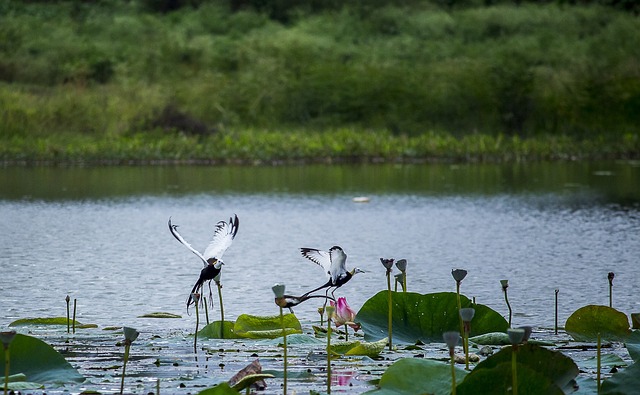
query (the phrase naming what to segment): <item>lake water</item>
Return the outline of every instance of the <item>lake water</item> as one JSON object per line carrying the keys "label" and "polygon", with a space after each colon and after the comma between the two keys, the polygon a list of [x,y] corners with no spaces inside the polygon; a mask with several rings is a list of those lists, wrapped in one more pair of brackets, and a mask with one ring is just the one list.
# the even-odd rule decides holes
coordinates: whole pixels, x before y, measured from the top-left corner
{"label": "lake water", "polygon": [[[18,318],[66,315],[65,295],[77,300],[78,319],[83,323],[132,326],[144,330],[160,323],[137,316],[157,311],[181,314],[183,319],[161,321],[167,329],[192,330],[195,317],[186,315],[185,301],[201,269],[201,262],[170,235],[167,225],[169,216],[195,248],[203,250],[216,222],[236,213],[241,220],[237,238],[226,254],[222,278],[226,317],[232,319],[242,313],[265,315],[278,314],[270,287],[277,282],[286,284],[288,294],[300,294],[326,281],[320,268],[300,256],[299,247],[327,248],[340,244],[348,255],[347,266],[367,270],[335,293],[346,298],[355,309],[387,285],[380,257],[407,258],[409,291],[424,293],[456,290],[450,271],[460,267],[469,271],[461,292],[507,316],[500,280],[508,278],[515,325],[554,326],[554,290],[559,288],[560,324],[575,310],[587,304],[608,304],[607,272],[614,271],[613,306],[628,314],[640,311],[637,287],[640,282],[640,162],[603,162],[490,165],[393,165],[241,167],[184,167],[8,168],[0,169],[0,328]],[[301,319],[316,320],[318,303],[306,302],[295,311]],[[368,196],[369,203],[354,203],[356,196]]]}

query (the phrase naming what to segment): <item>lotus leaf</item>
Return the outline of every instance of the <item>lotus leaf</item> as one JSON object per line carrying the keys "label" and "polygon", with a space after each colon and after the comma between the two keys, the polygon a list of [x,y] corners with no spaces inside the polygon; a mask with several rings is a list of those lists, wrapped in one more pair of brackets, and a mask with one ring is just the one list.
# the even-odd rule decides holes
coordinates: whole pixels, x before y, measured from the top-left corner
{"label": "lotus leaf", "polygon": [[[198,337],[214,339],[220,339],[220,331],[221,321],[214,321],[201,329],[198,333]],[[234,329],[235,323],[232,321],[224,321],[223,328],[223,339],[236,339],[240,337],[235,334]]]}
{"label": "lotus leaf", "polygon": [[607,394],[611,395],[616,394],[622,395],[627,394],[636,394],[640,385],[640,365],[636,363],[620,371],[602,382],[600,394]]}
{"label": "lotus leaf", "polygon": [[[600,359],[601,368],[625,367],[629,364],[616,354],[603,354]],[[592,369],[597,369],[597,359],[595,356],[578,362],[579,367],[583,370]]]}
{"label": "lotus leaf", "polygon": [[[243,314],[237,318],[234,327],[234,331],[237,336],[244,338],[274,338],[282,336],[283,332],[280,315],[270,316],[258,316]],[[302,333],[301,325],[295,314],[286,314],[283,317],[286,334]]]}
{"label": "lotus leaf", "polygon": [[66,317],[40,317],[36,318],[27,318],[19,319],[14,321],[9,324],[10,327],[22,326],[33,325],[54,325],[67,326],[67,321],[71,325],[75,324],[76,329],[96,328],[98,326],[95,324],[82,324],[79,322],[71,319],[68,321]]}
{"label": "lotus leaf", "polygon": [[238,395],[239,393],[238,391],[230,387],[227,382],[222,382],[214,387],[206,389],[202,391],[198,392],[198,395]]}
{"label": "lotus leaf", "polygon": [[[487,395],[512,393],[510,389],[512,386],[512,380],[511,361],[507,362],[501,362],[488,368],[480,369],[474,369],[457,388],[457,395]],[[554,395],[561,395],[565,393],[551,380],[547,377],[526,365],[517,363],[518,395],[537,395],[541,394]]]}
{"label": "lotus leaf", "polygon": [[[551,381],[559,388],[563,388],[573,380],[578,375],[579,371],[578,367],[572,359],[557,351],[552,351],[540,346],[529,344],[518,346],[517,356],[518,368],[520,370],[520,365],[525,366]],[[510,364],[512,356],[512,347],[508,346],[481,362],[476,366],[471,374],[472,375],[484,369],[493,369],[497,366],[504,363]],[[497,376],[495,380],[500,380]],[[517,372],[520,377],[520,371]]]}
{"label": "lotus leaf", "polygon": [[599,333],[602,339],[617,341],[624,341],[631,332],[627,316],[622,312],[607,306],[589,305],[576,310],[567,320],[565,326],[565,331],[577,341],[596,342]]}
{"label": "lotus leaf", "polygon": [[640,359],[640,331],[635,330],[627,337],[625,344],[627,349],[630,356],[634,362],[638,362]]}
{"label": "lotus leaf", "polygon": [[255,382],[269,378],[274,378],[273,374],[259,373],[257,374],[252,374],[244,376],[241,380],[236,383],[232,388],[237,391],[240,391],[250,386]]}
{"label": "lotus leaf", "polygon": [[182,316],[176,314],[164,312],[151,312],[153,313],[148,313],[141,316],[138,318],[172,318],[170,319],[177,318],[182,318]]}
{"label": "lotus leaf", "polygon": [[[392,292],[393,312],[393,340],[410,343],[414,343],[419,340],[425,343],[436,342],[442,342],[442,333],[449,331],[459,331],[459,319],[456,293],[447,292],[427,294]],[[366,301],[358,313],[356,319],[362,326],[367,341],[378,340],[387,336],[388,315],[388,291],[381,291]],[[471,336],[492,332],[505,332],[509,324],[500,314],[486,306],[477,304],[473,306],[469,299],[461,295],[461,307],[474,307],[476,311],[471,326]]]}
{"label": "lotus leaf", "polygon": [[336,354],[366,356],[373,357],[378,356],[387,344],[389,338],[385,338],[376,342],[363,342],[359,341],[339,342],[331,345],[331,351]]}
{"label": "lotus leaf", "polygon": [[[447,395],[451,393],[451,366],[447,363],[426,359],[403,358],[390,365],[382,376],[378,384],[379,389],[366,392],[365,394],[376,395],[409,395],[424,394]],[[459,385],[468,373],[464,370],[456,368],[456,383]]]}
{"label": "lotus leaf", "polygon": [[[55,382],[59,383],[76,382],[82,382],[85,380],[83,376],[65,360],[65,358],[52,347],[40,340],[34,337],[17,333],[10,346],[10,374],[24,374],[30,382],[42,383]],[[0,358],[4,370],[5,352],[3,348],[0,348]]]}
{"label": "lotus leaf", "polygon": [[[475,336],[470,338],[469,341],[478,345],[507,345],[511,344],[509,337],[507,333],[492,332],[481,335]],[[527,342],[530,344],[533,344],[545,346],[554,346],[554,343],[531,339]]]}

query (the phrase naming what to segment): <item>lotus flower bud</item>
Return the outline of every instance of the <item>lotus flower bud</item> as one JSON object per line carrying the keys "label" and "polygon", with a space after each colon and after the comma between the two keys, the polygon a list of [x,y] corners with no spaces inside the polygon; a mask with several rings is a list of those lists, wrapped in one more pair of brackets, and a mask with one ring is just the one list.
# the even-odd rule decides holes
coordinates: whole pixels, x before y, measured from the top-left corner
{"label": "lotus flower bud", "polygon": [[453,269],[451,273],[454,279],[457,283],[460,283],[466,276],[467,275],[467,271],[463,269]]}
{"label": "lotus flower bud", "polygon": [[502,280],[500,280],[501,285],[504,292],[505,290],[505,293],[509,285],[508,282],[508,280],[506,279]]}
{"label": "lotus flower bud", "polygon": [[276,298],[280,298],[284,297],[285,290],[285,286],[286,285],[277,283],[272,288],[272,290]]}
{"label": "lotus flower bud", "polygon": [[386,259],[388,258],[380,258],[380,260],[383,266],[389,271],[392,269],[394,261],[394,259],[392,258]]}

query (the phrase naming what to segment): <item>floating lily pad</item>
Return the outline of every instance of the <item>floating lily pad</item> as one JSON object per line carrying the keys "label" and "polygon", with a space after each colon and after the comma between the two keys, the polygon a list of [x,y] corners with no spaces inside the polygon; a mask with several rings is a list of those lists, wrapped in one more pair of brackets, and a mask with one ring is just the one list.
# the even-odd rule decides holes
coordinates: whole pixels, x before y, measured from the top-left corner
{"label": "floating lily pad", "polygon": [[[579,371],[578,367],[572,359],[557,351],[552,351],[540,346],[529,344],[518,346],[517,356],[518,370],[518,379],[525,371],[520,372],[520,365],[533,371],[537,374],[530,377],[533,382],[540,376],[544,378],[560,389],[566,386],[578,375]],[[490,375],[495,375],[496,384],[504,378],[502,372],[495,370],[497,367],[501,366],[510,370],[512,347],[509,346],[504,348],[497,353],[489,357],[477,365],[467,379],[472,380],[471,375],[479,374],[484,369],[491,370],[486,380],[488,386],[491,382]],[[541,381],[542,387],[537,387],[540,393],[544,393],[548,385],[545,381]],[[506,393],[508,387],[504,387],[504,390],[494,385],[495,391]],[[509,373],[506,385],[510,386],[511,380]],[[484,372],[481,382],[485,382]],[[527,376],[522,380],[530,380]],[[519,388],[523,383],[519,383]]]}
{"label": "floating lily pad", "polygon": [[202,391],[198,392],[198,395],[238,395],[239,393],[238,391],[230,387],[227,381],[219,384],[214,387],[206,389]]}
{"label": "floating lily pad", "polygon": [[387,344],[389,339],[385,338],[375,342],[364,342],[358,341],[342,342],[336,343],[331,345],[331,351],[337,354],[348,355],[356,355],[374,357],[379,355]]}
{"label": "floating lily pad", "polygon": [[[628,364],[621,357],[615,354],[602,354],[600,360],[601,368],[626,367]],[[578,362],[580,369],[591,369],[595,370],[597,367],[597,358],[595,356]]]}
{"label": "floating lily pad", "polygon": [[[425,343],[436,342],[443,342],[442,335],[445,331],[459,331],[459,319],[456,293],[447,292],[427,294],[392,292],[393,314],[392,326],[394,342],[401,341],[409,343],[414,343],[419,340]],[[365,335],[365,339],[369,341],[382,339],[388,335],[388,291],[381,291],[366,301],[358,313],[355,320],[361,324]],[[508,327],[507,321],[497,312],[486,306],[477,304],[473,306],[469,299],[461,295],[461,307],[474,307],[476,311],[471,326],[471,336],[492,332],[505,332]]]}
{"label": "floating lily pad", "polygon": [[[54,382],[58,383],[81,382],[85,380],[83,376],[79,374],[77,370],[70,365],[60,353],[44,342],[34,337],[17,333],[10,346],[10,374],[24,374],[29,382],[42,383]],[[5,355],[4,348],[0,348],[0,358],[4,367]]]}
{"label": "floating lily pad", "polygon": [[221,338],[221,321],[214,321],[201,329],[198,333],[198,337],[214,339],[218,339],[222,338],[227,339],[236,339],[240,337],[235,334],[234,330],[235,322],[231,321],[224,321]]}
{"label": "floating lily pad", "polygon": [[[487,333],[469,338],[469,341],[475,344],[480,345],[507,345],[511,344],[509,337],[507,333],[496,332]],[[533,344],[545,346],[554,346],[555,344],[550,342],[540,341],[535,339],[531,339],[527,342],[530,344]]]}
{"label": "floating lily pad", "polygon": [[[511,389],[512,385],[512,379],[511,362],[502,362],[488,368],[478,370],[474,369],[457,388],[457,395],[483,395],[506,394],[512,393]],[[537,395],[541,394],[554,395],[563,395],[564,393],[553,381],[526,365],[518,363],[517,365],[518,395]]]}
{"label": "floating lily pad", "polygon": [[[237,336],[244,338],[275,338],[283,335],[283,330],[280,315],[270,316],[258,316],[243,314],[237,318],[234,327],[234,331]],[[294,314],[287,314],[283,316],[283,320],[286,334],[302,333],[301,324]]]}
{"label": "floating lily pad", "polygon": [[139,318],[166,318],[171,319],[182,318],[182,316],[176,314],[164,312],[151,312],[153,313],[148,313],[138,317]]}
{"label": "floating lily pad", "polygon": [[[25,318],[16,320],[9,324],[10,327],[22,326],[33,325],[56,325],[67,326],[68,322],[70,326],[73,326],[74,320],[71,319],[68,321],[66,317],[41,317],[37,318]],[[96,328],[98,326],[95,324],[82,324],[75,320],[75,328],[78,329]]]}
{"label": "floating lily pad", "polygon": [[[387,368],[378,383],[379,389],[366,392],[365,394],[376,395],[409,395],[424,394],[447,395],[451,393],[452,376],[451,375],[451,366],[447,363],[426,359],[405,358],[397,361]],[[464,370],[455,367],[456,383],[460,384],[468,373]]]}
{"label": "floating lily pad", "polygon": [[626,314],[607,306],[589,305],[576,310],[567,320],[565,326],[566,332],[578,341],[593,342],[597,341],[598,333],[602,339],[617,341],[623,341],[628,337],[631,332]]}
{"label": "floating lily pad", "polygon": [[640,331],[635,330],[626,338],[625,344],[629,354],[635,363],[640,360]]}

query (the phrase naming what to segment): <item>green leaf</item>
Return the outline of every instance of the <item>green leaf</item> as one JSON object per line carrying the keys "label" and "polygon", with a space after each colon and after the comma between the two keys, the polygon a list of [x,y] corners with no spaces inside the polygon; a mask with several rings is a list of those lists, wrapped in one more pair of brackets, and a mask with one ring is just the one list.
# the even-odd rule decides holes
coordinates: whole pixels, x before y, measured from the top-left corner
{"label": "green leaf", "polygon": [[[427,294],[392,292],[393,314],[392,326],[394,342],[402,341],[409,343],[414,343],[419,340],[425,343],[436,342],[443,342],[442,333],[449,331],[459,331],[459,323],[456,293],[447,292]],[[388,291],[381,291],[366,301],[358,313],[356,319],[362,326],[366,340],[378,340],[388,336]],[[505,332],[508,327],[507,321],[497,312],[484,305],[473,305],[469,299],[461,295],[461,307],[474,307],[476,311],[471,326],[471,336],[492,332]]]}
{"label": "green leaf", "polygon": [[356,355],[374,357],[379,355],[386,345],[389,339],[385,338],[376,342],[362,342],[357,340],[346,342],[338,342],[334,344],[331,344],[331,351],[336,354],[343,355]]}
{"label": "green leaf", "polygon": [[[626,367],[628,364],[619,356],[615,354],[603,354],[600,359],[600,363],[602,368],[622,367]],[[597,357],[595,356],[579,362],[579,367],[582,369],[597,369]]]}
{"label": "green leaf", "polygon": [[[275,338],[283,335],[283,330],[280,315],[270,316],[258,316],[243,314],[237,318],[234,327],[234,331],[237,336],[244,338]],[[283,320],[286,334],[302,333],[301,325],[295,314],[287,314],[283,316]]]}
{"label": "green leaf", "polygon": [[141,318],[167,318],[171,319],[178,318],[182,318],[182,316],[176,314],[164,312],[151,312],[153,313],[148,313],[138,317]]}
{"label": "green leaf", "polygon": [[617,394],[615,395],[633,394],[637,393],[640,386],[640,365],[637,363],[634,364],[620,371],[609,378],[603,381],[600,394],[603,395],[610,395]]}
{"label": "green leaf", "polygon": [[[67,326],[67,317],[40,317],[38,318],[25,318],[16,320],[9,324],[10,327],[22,326],[33,325],[56,325]],[[76,329],[81,328],[79,329],[94,328],[98,326],[95,324],[82,324],[76,320],[75,325]],[[70,319],[68,324],[73,327],[74,320]]]}
{"label": "green leaf", "polygon": [[[457,395],[481,395],[510,394],[512,386],[512,366],[510,361],[496,364],[491,367],[478,370],[474,369],[457,388]],[[518,363],[517,365],[518,395],[537,395],[541,394],[552,395],[563,395],[564,393],[553,381],[526,365]]]}
{"label": "green leaf", "polygon": [[596,342],[599,333],[602,340],[623,341],[628,337],[631,332],[627,316],[623,313],[617,310],[607,306],[589,305],[576,310],[567,320],[565,326],[565,331],[577,341]]}
{"label": "green leaf", "polygon": [[[40,383],[55,382],[65,383],[70,382],[82,382],[86,379],[74,368],[67,362],[63,356],[50,346],[37,338],[17,333],[10,346],[10,374],[16,374],[21,373],[25,375],[28,381]],[[3,364],[3,372],[5,363],[5,352],[3,348],[0,348],[0,359]]]}
{"label": "green leaf", "polygon": [[259,373],[257,374],[252,374],[244,376],[241,380],[236,383],[232,388],[237,391],[240,391],[250,386],[255,382],[269,378],[274,378],[273,374]]}
{"label": "green leaf", "polygon": [[627,338],[625,342],[626,347],[630,356],[634,362],[638,362],[640,359],[640,331],[634,330]]}
{"label": "green leaf", "polygon": [[222,382],[214,387],[206,389],[202,391],[198,392],[198,395],[238,395],[239,393],[238,391],[230,387],[227,382]]}
{"label": "green leaf", "polygon": [[235,323],[232,321],[224,321],[223,328],[223,337],[220,336],[221,321],[214,321],[202,328],[198,333],[198,337],[213,339],[218,339],[222,338],[227,339],[237,339],[242,337],[237,336],[234,331]]}
{"label": "green leaf", "polygon": [[511,344],[507,333],[499,332],[492,332],[468,338],[470,342],[480,345],[507,345]]}
{"label": "green leaf", "polygon": [[[579,371],[578,367],[572,359],[557,351],[553,351],[540,346],[529,344],[518,346],[517,355],[517,364],[525,366],[551,381],[559,388],[563,388],[578,375]],[[510,364],[512,356],[512,347],[508,346],[481,362],[476,366],[471,374],[472,375],[484,369],[492,369],[504,363]]]}
{"label": "green leaf", "polygon": [[[378,384],[379,389],[366,392],[365,394],[376,395],[409,395],[424,394],[447,395],[451,393],[451,388],[452,380],[450,364],[427,359],[405,358],[397,361],[387,368],[380,380]],[[456,383],[460,384],[468,373],[464,370],[455,367]]]}

